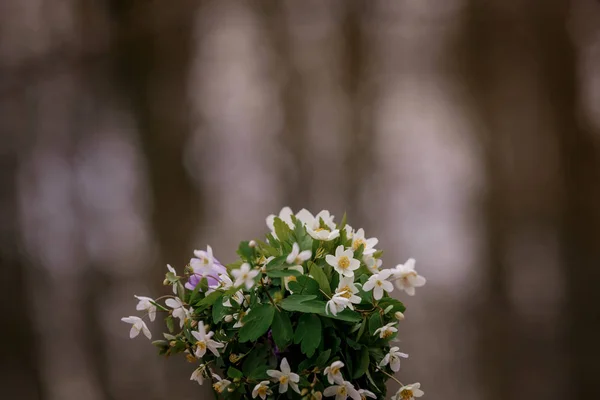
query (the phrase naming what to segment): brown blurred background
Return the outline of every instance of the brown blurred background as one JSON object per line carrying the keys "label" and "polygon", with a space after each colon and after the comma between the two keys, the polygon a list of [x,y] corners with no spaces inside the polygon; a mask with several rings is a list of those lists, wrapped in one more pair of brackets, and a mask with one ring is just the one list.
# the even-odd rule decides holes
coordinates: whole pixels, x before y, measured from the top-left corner
{"label": "brown blurred background", "polygon": [[401,324],[402,350],[411,354],[399,374],[404,382],[420,381],[429,399],[600,399],[600,288],[600,80],[600,2],[592,0],[297,0],[293,1],[153,0],[1,0],[0,5],[0,257],[1,263],[0,398],[13,400],[209,399],[209,391],[188,380],[193,368],[181,358],[163,360],[145,339],[128,340],[128,327],[118,319],[134,312],[133,294],[155,296],[169,292],[161,284],[167,261],[180,270],[195,249],[210,243],[221,261],[232,262],[238,241],[264,235],[264,217],[285,205],[350,214],[350,223],[379,238],[388,268],[413,256],[429,283],[413,298],[400,295],[408,306],[407,319]]}

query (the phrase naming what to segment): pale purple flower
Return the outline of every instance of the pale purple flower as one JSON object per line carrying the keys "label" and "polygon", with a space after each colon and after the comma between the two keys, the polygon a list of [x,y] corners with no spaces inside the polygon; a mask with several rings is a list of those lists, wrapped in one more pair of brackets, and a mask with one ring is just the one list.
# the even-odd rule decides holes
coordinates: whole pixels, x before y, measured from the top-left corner
{"label": "pale purple flower", "polygon": [[195,250],[193,254],[197,257],[190,259],[190,265],[193,271],[193,275],[190,276],[185,286],[188,290],[194,290],[202,278],[206,277],[209,286],[217,286],[219,282],[218,278],[220,274],[227,274],[227,269],[217,259],[213,257],[212,248],[208,245],[206,250]]}

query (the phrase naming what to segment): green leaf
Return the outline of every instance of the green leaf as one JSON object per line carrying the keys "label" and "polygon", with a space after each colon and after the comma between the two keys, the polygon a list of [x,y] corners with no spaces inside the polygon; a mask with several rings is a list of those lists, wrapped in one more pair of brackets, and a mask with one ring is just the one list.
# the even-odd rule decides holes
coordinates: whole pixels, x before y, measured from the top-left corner
{"label": "green leaf", "polygon": [[288,311],[292,311],[308,313],[315,313],[324,312],[324,306],[322,310],[320,304],[315,304],[316,295],[304,295],[294,294],[282,300],[279,304],[284,310]]}
{"label": "green leaf", "polygon": [[268,353],[264,345],[257,345],[251,350],[245,358],[243,364],[242,370],[245,376],[249,377],[259,366],[267,364]]}
{"label": "green leaf", "polygon": [[379,259],[381,258],[383,254],[383,250],[379,250],[375,251],[372,255],[372,257],[377,258],[375,259]]}
{"label": "green leaf", "polygon": [[275,312],[272,325],[272,333],[273,339],[278,348],[282,350],[290,343],[293,337],[293,330],[291,322],[289,317],[286,312]]}
{"label": "green leaf", "polygon": [[180,282],[182,281],[177,281],[177,287],[178,297],[181,299],[185,299],[185,290],[184,285]]}
{"label": "green leaf", "polygon": [[244,376],[244,374],[239,370],[231,366],[227,371],[227,375],[229,378],[236,379],[242,379]]}
{"label": "green leaf", "polygon": [[295,224],[294,231],[294,235],[295,239],[299,246],[300,250],[312,250],[313,240],[311,236],[307,234],[306,229],[303,223],[298,219]]}
{"label": "green leaf", "polygon": [[313,279],[305,275],[302,275],[297,277],[295,281],[289,281],[288,285],[290,289],[294,294],[313,295],[319,295],[319,284]]}
{"label": "green leaf", "polygon": [[267,370],[272,369],[267,365],[260,365],[255,368],[247,375],[248,379],[253,380],[259,381],[264,380],[269,378],[268,373],[267,375]]}
{"label": "green leaf", "polygon": [[197,308],[201,308],[211,306],[221,299],[222,299],[223,295],[222,293],[218,291],[214,291],[209,294],[203,299],[198,302],[196,306]]}
{"label": "green leaf", "polygon": [[200,285],[200,290],[205,293],[206,292],[207,292],[209,288],[208,283],[208,281],[206,277],[203,277],[198,284],[199,287]]}
{"label": "green leaf", "polygon": [[271,271],[284,269],[290,267],[286,263],[287,256],[283,255],[284,256],[280,256],[276,257],[269,262],[266,266],[266,270],[267,272]]}
{"label": "green leaf", "polygon": [[165,322],[169,332],[173,333],[174,331],[174,320],[171,314],[169,316],[165,318]]}
{"label": "green leaf", "polygon": [[341,231],[347,224],[347,215],[345,211],[343,215],[343,216],[339,225],[338,224],[338,229]]}
{"label": "green leaf", "polygon": [[250,246],[248,241],[242,241],[239,246],[237,251],[238,255],[243,258],[247,261],[250,262],[254,259],[255,255],[255,249],[251,247]]}
{"label": "green leaf", "polygon": [[378,304],[382,307],[380,308],[387,309],[391,304],[392,308],[388,313],[394,313],[397,311],[403,312],[407,309],[406,308],[402,302],[396,299],[388,297],[382,299]]}
{"label": "green leaf", "polygon": [[312,357],[312,356],[319,345],[322,337],[322,327],[321,322],[318,316],[311,314],[304,314],[299,318],[294,337],[294,343],[301,344],[301,351],[308,357]]}
{"label": "green leaf", "polygon": [[274,222],[274,229],[277,236],[280,242],[283,242],[288,241],[291,231],[288,225],[278,217],[275,217]]}
{"label": "green leaf", "polygon": [[327,365],[328,365],[328,361],[330,357],[331,352],[331,348],[319,354],[318,358],[316,359],[315,363],[317,367],[323,367]]}
{"label": "green leaf", "polygon": [[279,270],[267,271],[267,275],[270,277],[274,278],[278,278],[292,276],[300,276],[303,274],[300,272],[295,270],[287,269],[281,269],[283,270]]}
{"label": "green leaf", "polygon": [[180,278],[174,273],[172,272],[167,272],[165,275],[166,279],[172,284],[173,284],[179,281]]}
{"label": "green leaf", "polygon": [[368,369],[365,372],[366,375],[369,382],[375,390],[376,391],[380,393],[382,393],[382,391],[377,385],[374,381]]}
{"label": "green leaf", "polygon": [[320,289],[324,292],[329,296],[331,296],[331,290],[329,281],[322,268],[321,268],[314,263],[309,261],[308,264],[309,269],[309,273],[318,284]]}
{"label": "green leaf", "polygon": [[362,319],[361,325],[357,334],[356,340],[359,341],[363,334],[366,328],[367,324],[367,320],[366,316]]}
{"label": "green leaf", "polygon": [[241,343],[245,342],[255,340],[267,332],[272,323],[274,317],[275,309],[271,304],[262,304],[254,307],[244,318],[244,326],[242,326],[239,332],[239,338]]}
{"label": "green leaf", "polygon": [[228,310],[223,304],[222,298],[221,301],[218,301],[213,304],[212,311],[213,322],[216,324],[221,322],[225,316],[228,312]]}
{"label": "green leaf", "polygon": [[376,330],[383,326],[382,321],[380,314],[376,312],[369,319],[369,332],[371,336],[374,336]]}
{"label": "green leaf", "polygon": [[369,352],[367,347],[363,346],[354,369],[353,379],[361,378],[365,373],[368,369],[369,365]]}
{"label": "green leaf", "polygon": [[[335,319],[348,322],[357,322],[361,320],[361,318],[360,314],[356,312],[349,309],[346,309],[341,312],[334,316],[335,315],[323,313],[321,315],[328,318]],[[322,305],[325,305],[324,301]]]}

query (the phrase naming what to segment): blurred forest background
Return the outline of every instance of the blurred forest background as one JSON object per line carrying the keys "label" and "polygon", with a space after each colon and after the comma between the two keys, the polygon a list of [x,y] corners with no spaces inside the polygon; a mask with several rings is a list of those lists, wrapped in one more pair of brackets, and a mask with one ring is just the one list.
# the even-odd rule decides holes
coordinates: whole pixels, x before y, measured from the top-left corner
{"label": "blurred forest background", "polygon": [[347,210],[352,226],[364,226],[370,236],[378,236],[388,268],[413,256],[429,284],[413,298],[400,295],[408,306],[407,319],[401,324],[402,350],[411,354],[399,374],[403,382],[421,381],[427,398],[452,400],[559,399],[599,399],[600,313],[600,21],[600,2],[593,0],[246,0],[1,0],[0,5],[0,240],[2,329],[0,335],[0,398],[13,400],[209,399],[209,389],[188,381],[193,367],[182,358],[162,360],[144,338],[131,341],[120,318],[134,312],[134,294],[157,296],[170,290],[161,286],[168,261],[180,271],[195,250],[211,244],[221,262],[232,262],[237,242],[266,233],[265,216],[288,204],[291,208],[328,209],[339,217]]}

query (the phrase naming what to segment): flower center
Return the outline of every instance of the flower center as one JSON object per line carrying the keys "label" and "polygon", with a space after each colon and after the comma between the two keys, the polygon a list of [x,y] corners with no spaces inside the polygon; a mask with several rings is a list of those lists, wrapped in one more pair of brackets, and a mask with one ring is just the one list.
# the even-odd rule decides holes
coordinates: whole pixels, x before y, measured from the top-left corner
{"label": "flower center", "polygon": [[337,393],[340,395],[346,396],[347,394],[347,390],[345,386],[340,386],[338,389]]}
{"label": "flower center", "polygon": [[257,391],[259,395],[264,396],[267,394],[268,387],[264,386],[261,385],[258,389]]}
{"label": "flower center", "polygon": [[331,370],[331,374],[333,375],[337,375],[339,372],[340,368],[338,367],[333,367]]}
{"label": "flower center", "polygon": [[382,334],[382,338],[387,338],[393,335],[393,332],[390,330],[384,330]]}
{"label": "flower center", "polygon": [[350,261],[348,257],[346,256],[341,256],[338,261],[338,266],[343,269],[345,270],[346,269],[350,266]]}
{"label": "flower center", "polygon": [[362,239],[355,239],[352,246],[353,250],[357,250],[361,245],[365,245],[363,246],[366,247],[366,242]]}
{"label": "flower center", "polygon": [[351,299],[352,293],[351,289],[347,286],[340,288],[335,292],[339,293],[342,297],[349,299],[350,297]]}
{"label": "flower center", "polygon": [[380,280],[379,279],[376,283],[377,286],[382,286],[382,281]]}
{"label": "flower center", "polygon": [[282,386],[283,385],[287,384],[289,379],[287,375],[284,375],[279,378],[279,382]]}
{"label": "flower center", "polygon": [[196,344],[198,348],[202,350],[206,350],[207,346],[205,341],[198,341]]}
{"label": "flower center", "polygon": [[404,399],[409,400],[413,398],[413,394],[412,390],[407,389],[403,389],[400,394],[403,400]]}
{"label": "flower center", "polygon": [[223,393],[222,392],[224,388],[221,382],[216,382],[218,383],[213,384],[213,388],[219,393]]}
{"label": "flower center", "polygon": [[327,231],[326,230],[326,229],[320,227],[316,229],[315,228],[315,232]]}
{"label": "flower center", "polygon": [[289,276],[288,279],[288,281],[297,281],[297,280],[296,276]]}

